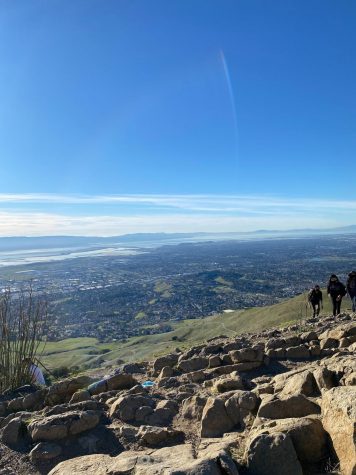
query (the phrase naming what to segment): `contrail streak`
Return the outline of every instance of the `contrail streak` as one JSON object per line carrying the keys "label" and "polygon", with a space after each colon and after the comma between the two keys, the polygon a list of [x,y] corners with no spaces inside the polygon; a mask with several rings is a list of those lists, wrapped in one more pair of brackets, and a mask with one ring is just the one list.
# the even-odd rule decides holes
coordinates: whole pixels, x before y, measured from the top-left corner
{"label": "contrail streak", "polygon": [[227,86],[230,102],[233,117],[235,137],[236,155],[238,159],[239,138],[238,123],[237,118],[236,105],[234,93],[233,89],[229,70],[223,50],[219,50],[219,54],[221,61]]}

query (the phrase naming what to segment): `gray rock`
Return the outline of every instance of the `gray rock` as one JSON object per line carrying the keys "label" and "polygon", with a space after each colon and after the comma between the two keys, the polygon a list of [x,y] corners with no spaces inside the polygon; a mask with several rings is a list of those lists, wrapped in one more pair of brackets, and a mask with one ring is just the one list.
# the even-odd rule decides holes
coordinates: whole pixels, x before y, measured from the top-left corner
{"label": "gray rock", "polygon": [[175,353],[173,353],[161,357],[156,359],[154,362],[153,367],[155,374],[159,374],[159,373],[163,368],[168,366],[173,368],[177,363],[178,361],[179,355]]}
{"label": "gray rock", "polygon": [[131,421],[135,419],[136,412],[140,407],[145,406],[154,407],[154,402],[152,398],[148,396],[138,395],[123,395],[116,400],[112,405],[109,413],[111,417],[115,417],[120,419],[125,422]]}
{"label": "gray rock", "polygon": [[219,437],[226,432],[230,431],[234,425],[233,421],[230,419],[227,413],[224,402],[222,399],[210,397],[207,401],[202,414],[200,435],[203,437]]}
{"label": "gray rock", "polygon": [[286,348],[286,358],[301,359],[306,359],[310,357],[310,355],[309,348],[304,345],[301,345],[297,346]]}
{"label": "gray rock", "polygon": [[280,397],[287,397],[292,395],[301,394],[308,396],[314,396],[318,394],[318,387],[312,372],[307,370],[292,376],[288,378],[285,385],[280,394]]}
{"label": "gray rock", "polygon": [[183,440],[184,436],[183,432],[172,429],[159,427],[149,426],[141,426],[137,434],[137,437],[143,445],[153,446],[157,446],[165,442],[170,439],[179,438]]}
{"label": "gray rock", "polygon": [[330,435],[334,449],[340,462],[340,470],[343,475],[354,475],[356,472],[356,413],[356,386],[341,386],[330,389],[323,394],[322,401],[322,419],[324,428]]}
{"label": "gray rock", "polygon": [[31,461],[35,463],[40,461],[44,461],[51,460],[59,456],[62,452],[62,448],[58,444],[45,442],[40,442],[32,449],[29,455]]}
{"label": "gray rock", "polygon": [[303,417],[313,414],[320,414],[321,411],[319,406],[310,400],[302,394],[298,394],[284,399],[275,398],[274,396],[267,396],[263,399],[256,416],[273,419],[279,419]]}
{"label": "gray rock", "polygon": [[204,407],[207,401],[207,398],[199,395],[195,395],[188,398],[183,401],[182,408],[182,414],[184,418],[197,420],[201,419]]}
{"label": "gray rock", "polygon": [[196,357],[188,360],[181,360],[178,365],[178,369],[183,372],[189,373],[192,372],[207,368],[208,364],[208,359],[205,357]]}
{"label": "gray rock", "polygon": [[313,372],[314,377],[319,390],[324,389],[330,389],[333,387],[337,386],[337,382],[336,375],[333,371],[330,370],[326,367],[320,367],[313,371]]}
{"label": "gray rock", "polygon": [[84,411],[80,412],[72,411],[64,414],[50,416],[35,420],[29,424],[28,429],[31,437],[34,442],[41,441],[50,441],[63,439],[71,435],[75,435],[95,427],[98,425],[100,418],[97,412],[93,411]]}
{"label": "gray rock", "polygon": [[76,392],[75,392],[71,398],[70,400],[70,404],[74,404],[74,403],[86,401],[91,400],[91,396],[88,390],[80,390]]}
{"label": "gray rock", "polygon": [[1,439],[3,443],[9,446],[13,446],[17,445],[24,436],[26,432],[26,426],[20,417],[16,417],[11,420],[8,423],[2,430]]}
{"label": "gray rock", "polygon": [[275,433],[273,434],[261,434],[254,438],[250,443],[247,450],[247,463],[250,474],[257,475],[304,475],[290,436],[283,433]]}
{"label": "gray rock", "polygon": [[22,406],[25,411],[30,410],[39,410],[43,408],[44,406],[44,401],[48,392],[48,389],[42,389],[28,395],[24,397]]}
{"label": "gray rock", "polygon": [[8,402],[8,406],[7,408],[9,412],[14,412],[14,413],[25,410],[24,409],[23,404],[24,398],[20,397],[19,398],[15,398]]}
{"label": "gray rock", "polygon": [[245,422],[248,417],[255,414],[259,401],[257,397],[253,392],[240,390],[235,392],[229,399],[225,401],[225,405],[228,416],[233,421],[234,425],[238,425],[240,428],[245,429]]}
{"label": "gray rock", "polygon": [[130,374],[120,373],[122,374],[117,374],[106,378],[107,387],[109,391],[112,390],[118,390],[129,389],[137,385],[137,380]]}
{"label": "gray rock", "polygon": [[220,393],[233,390],[239,390],[244,389],[244,386],[243,381],[240,375],[235,371],[230,374],[231,375],[226,375],[217,379],[213,382],[213,389]]}

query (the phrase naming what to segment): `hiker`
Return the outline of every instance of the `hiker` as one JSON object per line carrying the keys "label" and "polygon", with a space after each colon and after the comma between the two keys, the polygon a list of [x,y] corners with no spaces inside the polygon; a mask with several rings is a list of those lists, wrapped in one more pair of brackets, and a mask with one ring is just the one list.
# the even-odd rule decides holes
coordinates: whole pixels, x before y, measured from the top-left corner
{"label": "hiker", "polygon": [[322,298],[323,300],[322,292],[319,285],[315,285],[314,288],[309,291],[308,296],[308,300],[310,303],[313,309],[313,317],[318,316],[322,307]]}
{"label": "hiker", "polygon": [[330,296],[332,301],[333,307],[333,316],[340,314],[341,304],[342,299],[346,294],[346,288],[343,283],[339,281],[338,277],[333,273],[330,277],[328,284],[327,289],[328,296]]}
{"label": "hiker", "polygon": [[38,385],[46,385],[46,383],[41,369],[29,358],[25,358],[23,361],[24,365],[25,365],[27,366],[27,370],[31,377],[31,384]]}
{"label": "hiker", "polygon": [[356,271],[353,271],[348,274],[347,285],[346,283],[347,292],[352,302],[352,311],[356,313]]}

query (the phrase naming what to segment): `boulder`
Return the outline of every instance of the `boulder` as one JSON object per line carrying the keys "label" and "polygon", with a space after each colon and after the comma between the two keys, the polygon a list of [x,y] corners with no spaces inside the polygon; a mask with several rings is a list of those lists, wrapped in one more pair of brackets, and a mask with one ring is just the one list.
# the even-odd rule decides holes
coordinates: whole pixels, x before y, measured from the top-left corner
{"label": "boulder", "polygon": [[208,364],[208,359],[205,357],[196,357],[186,360],[181,360],[178,365],[178,369],[183,372],[188,373],[196,371],[207,368]]}
{"label": "boulder", "polygon": [[172,377],[174,373],[174,372],[173,368],[169,366],[164,366],[166,367],[163,367],[159,375],[159,379],[168,378]]}
{"label": "boulder", "polygon": [[210,371],[217,375],[229,374],[236,371],[240,372],[244,372],[252,370],[257,368],[261,366],[262,363],[257,361],[258,362],[251,362],[237,363],[230,365],[223,366],[217,367]]}
{"label": "boulder", "polygon": [[314,331],[308,331],[310,332],[305,332],[300,335],[301,340],[305,342],[310,342],[318,339],[318,336],[316,332]]}
{"label": "boulder", "polygon": [[141,444],[151,446],[158,446],[172,439],[184,439],[184,433],[173,429],[159,427],[149,426],[141,426],[137,434],[137,439],[139,439]]}
{"label": "boulder", "polygon": [[43,408],[45,399],[48,392],[48,389],[42,389],[30,394],[29,394],[23,398],[23,401],[22,406],[25,411],[30,410],[39,410]]}
{"label": "boulder", "polygon": [[256,395],[252,392],[239,390],[240,391],[235,391],[233,395],[228,399],[225,402],[226,411],[228,416],[232,421],[236,425],[243,429],[245,428],[245,423],[247,418],[251,416],[251,414],[255,414],[259,401]]}
{"label": "boulder", "polygon": [[208,368],[215,368],[221,365],[222,363],[220,356],[216,355],[209,357]]}
{"label": "boulder", "polygon": [[328,338],[321,339],[320,342],[320,349],[323,350],[334,348],[338,348],[339,344],[339,340],[338,340],[334,338],[326,337]]}
{"label": "boulder", "polygon": [[[178,405],[174,401],[164,400],[165,401],[160,401],[157,405],[155,410],[149,415],[145,418],[145,422],[150,425],[154,426],[164,426],[169,425],[172,421],[173,417],[177,414],[178,410]],[[138,420],[138,416],[136,411],[136,420]]]}
{"label": "boulder", "polygon": [[230,351],[229,354],[230,355],[233,362],[234,363],[251,362],[255,362],[257,361],[262,362],[263,360],[263,349],[260,347],[253,347],[251,348],[245,348],[233,351]]}
{"label": "boulder", "polygon": [[313,371],[313,374],[317,385],[319,389],[319,390],[324,389],[330,389],[333,387],[337,386],[337,382],[336,375],[333,371],[330,370],[326,367],[319,367]]}
{"label": "boulder", "polygon": [[299,346],[302,342],[301,338],[299,336],[293,335],[294,336],[285,337],[284,340],[286,348],[290,347],[294,347]]}
{"label": "boulder", "polygon": [[228,375],[223,376],[213,381],[213,390],[218,391],[216,392],[222,393],[227,391],[244,389],[244,386],[243,381],[240,375],[235,371]]}
{"label": "boulder", "polygon": [[310,355],[309,348],[304,345],[301,345],[297,346],[286,348],[286,358],[301,359],[306,359],[310,357]]}
{"label": "boulder", "polygon": [[318,389],[313,373],[307,370],[300,373],[294,375],[287,379],[286,383],[280,394],[280,397],[285,397],[297,394],[303,394],[306,396],[314,396],[318,393]]}
{"label": "boulder", "polygon": [[222,349],[221,345],[217,343],[210,343],[202,349],[201,354],[202,355],[207,356],[219,354]]}
{"label": "boulder", "polygon": [[207,401],[207,398],[199,395],[195,395],[188,398],[183,401],[182,408],[182,416],[187,419],[192,419],[197,420],[201,419],[203,411]]}
{"label": "boulder", "polygon": [[127,363],[120,366],[119,371],[123,373],[130,374],[144,374],[147,369],[147,365],[146,361],[141,363]]}
{"label": "boulder", "polygon": [[70,474],[87,475],[106,475],[110,474],[121,475],[133,474],[138,475],[220,475],[238,475],[237,469],[228,453],[223,450],[210,452],[207,450],[196,456],[195,451],[191,444],[182,444],[177,446],[165,447],[160,449],[135,452],[136,451],[126,451],[115,457],[111,457],[108,455],[98,454],[79,457],[62,462],[55,467],[48,475],[66,475]]}
{"label": "boulder", "polygon": [[289,435],[279,432],[271,434],[259,434],[249,442],[246,454],[248,470],[252,475],[304,475],[291,439]]}
{"label": "boulder", "polygon": [[281,338],[269,338],[267,342],[266,341],[265,349],[266,351],[271,349],[284,348],[286,347],[285,340]]}
{"label": "boulder", "polygon": [[330,389],[323,394],[321,405],[322,409],[322,420],[324,428],[330,435],[334,449],[340,462],[341,471],[343,475],[354,475],[356,472],[356,423],[356,386],[341,386]]}
{"label": "boulder", "polygon": [[8,402],[8,404],[7,408],[9,412],[13,412],[14,413],[25,410],[24,409],[23,404],[24,398],[21,397],[15,398]]}
{"label": "boulder", "polygon": [[60,445],[54,443],[44,442],[40,442],[32,449],[29,455],[31,461],[35,463],[44,461],[51,460],[57,457],[62,453],[62,449]]}
{"label": "boulder", "polygon": [[69,378],[54,384],[49,388],[47,395],[45,399],[45,405],[50,406],[63,403],[69,401],[74,393],[80,389],[86,388],[93,383],[93,379],[87,376],[82,375],[74,378]]}
{"label": "boulder", "polygon": [[230,431],[234,425],[233,421],[230,419],[227,413],[224,402],[222,399],[210,397],[207,401],[202,414],[200,435],[203,437],[219,437],[226,432]]}
{"label": "boulder", "polygon": [[286,352],[285,348],[277,348],[273,349],[268,349],[266,352],[266,353],[269,358],[276,359],[284,359],[286,356]]}
{"label": "boulder", "polygon": [[185,374],[184,379],[187,381],[195,383],[200,383],[206,380],[206,375],[204,371],[202,370],[197,370],[199,371],[195,371],[188,373]]}
{"label": "boulder", "polygon": [[26,433],[26,426],[21,417],[15,417],[9,421],[2,430],[1,439],[3,443],[9,446],[13,446],[17,445],[22,438],[23,438]]}
{"label": "boulder", "polygon": [[257,416],[272,419],[280,419],[304,417],[313,414],[320,414],[321,411],[318,405],[310,400],[302,394],[296,395],[281,399],[274,396],[267,396],[263,399],[258,411]]}
{"label": "boulder", "polygon": [[74,404],[80,402],[91,400],[91,396],[88,390],[80,390],[76,392],[75,392],[71,398],[70,400],[70,404]]}
{"label": "boulder", "polygon": [[307,466],[323,461],[327,455],[328,451],[328,438],[320,420],[319,416],[309,416],[302,418],[294,418],[282,419],[275,421],[264,422],[254,427],[249,436],[250,439],[255,438],[258,434],[269,433],[267,434],[280,433],[284,433],[290,436],[298,458],[302,465]]}
{"label": "boulder", "polygon": [[154,406],[154,402],[152,398],[148,396],[140,395],[123,395],[116,400],[111,406],[109,413],[110,417],[118,418],[125,422],[135,420],[136,411],[141,407],[146,406],[153,408]]}
{"label": "boulder", "polygon": [[148,406],[142,406],[138,408],[135,413],[135,421],[136,421],[140,423],[145,423],[148,421],[148,417],[152,414],[153,414],[154,410],[152,407]]}
{"label": "boulder", "polygon": [[158,375],[163,368],[165,367],[169,367],[173,368],[177,363],[178,361],[179,355],[175,353],[173,353],[158,358],[154,361],[153,365],[153,369],[155,374]]}
{"label": "boulder", "polygon": [[34,442],[41,441],[50,441],[63,439],[69,436],[77,434],[93,428],[98,425],[100,418],[96,411],[84,411],[80,412],[74,411],[73,411],[62,414],[50,416],[35,420],[29,424],[28,429],[30,436]]}
{"label": "boulder", "polygon": [[241,348],[241,343],[239,342],[231,342],[222,346],[222,351],[225,353],[229,353],[230,351],[237,350]]}
{"label": "boulder", "polygon": [[8,423],[12,420],[16,418],[19,418],[25,422],[29,420],[33,416],[31,412],[22,411],[24,412],[19,412],[15,414],[13,413],[10,414],[5,417],[0,419],[0,429],[1,429],[5,428]]}
{"label": "boulder", "polygon": [[42,412],[43,415],[47,417],[48,416],[63,414],[72,411],[86,411],[88,410],[93,411],[97,411],[103,409],[100,403],[94,400],[89,400],[71,404],[64,404],[58,405],[51,407],[46,407]]}
{"label": "boulder", "polygon": [[221,361],[223,365],[232,365],[232,359],[230,355],[228,354],[223,354],[221,357]]}
{"label": "boulder", "polygon": [[118,390],[129,389],[137,385],[137,380],[130,374],[120,373],[122,374],[117,374],[106,378],[107,386],[107,387],[109,391],[114,390]]}

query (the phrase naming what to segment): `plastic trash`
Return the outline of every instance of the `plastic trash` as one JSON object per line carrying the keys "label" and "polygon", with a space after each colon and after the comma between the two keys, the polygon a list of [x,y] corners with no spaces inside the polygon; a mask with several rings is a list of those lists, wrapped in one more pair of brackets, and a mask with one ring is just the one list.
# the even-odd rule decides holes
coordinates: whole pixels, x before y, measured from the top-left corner
{"label": "plastic trash", "polygon": [[142,387],[146,388],[154,386],[155,383],[152,381],[148,380],[141,384]]}

